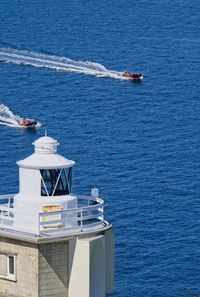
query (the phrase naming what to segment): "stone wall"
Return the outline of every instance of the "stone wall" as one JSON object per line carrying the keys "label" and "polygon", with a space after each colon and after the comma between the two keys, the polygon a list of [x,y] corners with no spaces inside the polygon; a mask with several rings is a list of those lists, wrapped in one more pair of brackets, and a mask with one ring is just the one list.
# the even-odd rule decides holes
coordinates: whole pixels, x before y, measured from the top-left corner
{"label": "stone wall", "polygon": [[65,240],[64,242],[58,242],[42,244],[39,247],[39,297],[67,297],[68,295],[68,244]]}
{"label": "stone wall", "polygon": [[0,278],[0,297],[38,297],[38,250],[36,245],[29,243],[22,242],[14,239],[7,239],[3,237],[0,237],[0,253],[10,253],[16,255],[16,281],[7,280],[7,279]]}
{"label": "stone wall", "polygon": [[22,242],[14,239],[8,239],[1,237],[0,240],[0,253],[8,253],[16,255],[16,281],[0,278],[0,297],[68,297],[68,270],[67,266],[68,260],[67,261],[68,253],[68,245],[66,241],[62,242],[47,243],[38,245],[36,244]]}

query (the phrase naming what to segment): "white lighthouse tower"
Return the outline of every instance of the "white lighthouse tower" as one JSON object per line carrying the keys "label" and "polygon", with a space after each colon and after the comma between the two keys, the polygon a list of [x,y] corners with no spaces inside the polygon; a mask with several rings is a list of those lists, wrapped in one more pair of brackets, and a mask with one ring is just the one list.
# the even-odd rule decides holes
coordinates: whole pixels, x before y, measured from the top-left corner
{"label": "white lighthouse tower", "polygon": [[28,296],[33,297],[104,297],[106,293],[112,293],[114,284],[114,238],[111,224],[104,219],[104,201],[98,197],[98,189],[92,189],[91,196],[83,196],[72,193],[72,168],[75,163],[57,153],[58,141],[45,135],[34,142],[35,152],[23,160],[17,162],[19,169],[19,193],[10,195],[0,195],[0,295],[22,297]]}

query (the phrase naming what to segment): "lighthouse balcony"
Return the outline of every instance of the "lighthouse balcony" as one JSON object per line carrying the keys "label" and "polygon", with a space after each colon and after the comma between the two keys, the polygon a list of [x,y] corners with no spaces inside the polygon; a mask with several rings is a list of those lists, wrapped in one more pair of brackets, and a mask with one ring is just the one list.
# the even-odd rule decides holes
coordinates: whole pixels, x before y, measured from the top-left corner
{"label": "lighthouse balcony", "polygon": [[[0,195],[0,229],[7,232],[26,233],[36,236],[53,236],[61,234],[65,236],[98,230],[102,228],[105,228],[108,223],[104,219],[104,201],[98,197],[90,196],[76,195],[74,194],[66,195],[66,200],[73,198],[77,202],[70,205],[70,203],[64,205],[62,204],[54,203],[52,198],[52,203],[43,204],[39,211],[22,211],[18,208],[15,208],[15,199],[16,194],[12,194],[8,195]],[[19,219],[20,217],[20,225],[19,223]]]}

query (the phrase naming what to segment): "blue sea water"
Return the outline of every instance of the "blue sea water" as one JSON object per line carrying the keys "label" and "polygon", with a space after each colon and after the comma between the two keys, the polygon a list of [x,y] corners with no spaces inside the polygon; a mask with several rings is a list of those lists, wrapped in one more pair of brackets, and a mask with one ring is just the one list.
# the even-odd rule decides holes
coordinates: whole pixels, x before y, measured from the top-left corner
{"label": "blue sea water", "polygon": [[0,54],[3,48],[15,50],[19,55],[25,52],[54,56],[58,60],[63,57],[78,61],[91,61],[102,65],[108,69],[118,72],[125,70],[144,73],[144,82],[136,84],[107,76],[102,77],[73,72],[68,69],[61,70],[50,67],[37,67],[15,62],[0,63],[0,102],[9,108],[14,114],[37,119],[44,125],[36,130],[26,130],[0,125],[0,194],[11,193],[18,191],[18,169],[15,162],[32,153],[33,148],[30,144],[37,138],[44,135],[44,129],[61,143],[59,152],[76,161],[73,191],[82,194],[88,194],[93,186],[99,187],[101,196],[105,201],[106,218],[113,223],[116,235],[116,268],[114,297],[161,297],[200,296],[200,183],[199,179],[200,157],[199,151],[200,135],[200,107],[199,100],[200,86],[199,63],[200,45],[199,0],[170,0],[158,1],[154,0],[82,1],[78,0],[68,1],[14,1],[0,1]]}

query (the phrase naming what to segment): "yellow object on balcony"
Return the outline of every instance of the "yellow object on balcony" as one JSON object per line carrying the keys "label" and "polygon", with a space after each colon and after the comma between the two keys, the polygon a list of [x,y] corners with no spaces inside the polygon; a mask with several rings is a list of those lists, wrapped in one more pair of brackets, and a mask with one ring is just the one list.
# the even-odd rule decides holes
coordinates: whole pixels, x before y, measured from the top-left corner
{"label": "yellow object on balcony", "polygon": [[[60,213],[56,214],[54,214],[42,217],[42,222],[46,222],[46,221],[51,222],[53,223],[48,223],[47,225],[43,225],[43,228],[46,229],[55,228],[59,228],[63,227],[63,223],[57,221],[61,221],[62,217]],[[46,212],[50,213],[51,212],[63,210],[63,207],[60,205],[43,205],[42,208],[42,212]],[[55,221],[55,223],[52,222]]]}

